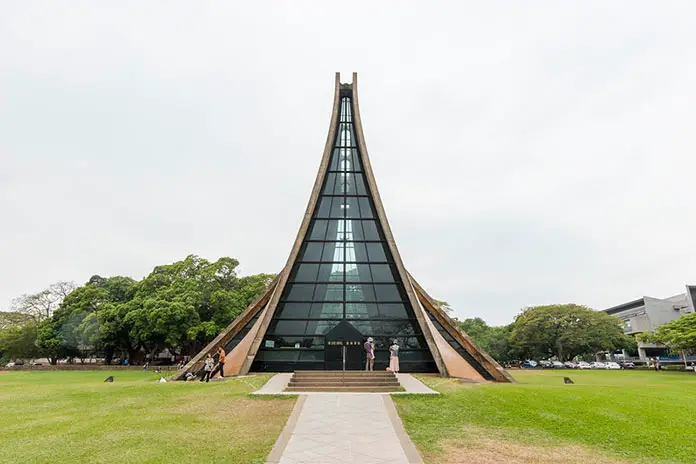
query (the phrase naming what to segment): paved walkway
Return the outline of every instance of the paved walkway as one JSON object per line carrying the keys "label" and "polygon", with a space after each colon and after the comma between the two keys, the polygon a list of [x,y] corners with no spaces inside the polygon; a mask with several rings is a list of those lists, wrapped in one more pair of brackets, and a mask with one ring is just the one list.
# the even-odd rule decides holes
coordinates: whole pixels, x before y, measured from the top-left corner
{"label": "paved walkway", "polygon": [[322,395],[301,395],[285,428],[267,459],[267,463],[289,464],[312,463],[350,463],[399,464],[422,463],[420,456],[405,431],[389,395],[357,394],[326,394]]}

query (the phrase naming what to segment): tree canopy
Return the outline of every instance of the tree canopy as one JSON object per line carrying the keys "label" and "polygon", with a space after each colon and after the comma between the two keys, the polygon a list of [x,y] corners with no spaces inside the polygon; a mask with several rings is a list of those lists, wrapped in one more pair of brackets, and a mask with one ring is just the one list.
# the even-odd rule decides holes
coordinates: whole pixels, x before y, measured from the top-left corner
{"label": "tree canopy", "polygon": [[[213,262],[191,254],[183,260],[155,267],[151,273],[139,282],[122,276],[106,277],[95,275],[82,286],[75,288],[61,299],[60,304],[49,317],[35,317],[33,311],[24,312],[37,322],[35,339],[39,351],[53,363],[62,358],[79,358],[83,360],[98,352],[109,364],[114,357],[125,357],[136,363],[147,355],[154,356],[166,349],[173,354],[191,354],[201,349],[238,315],[263,291],[273,278],[269,273],[240,277],[236,273],[239,262],[233,258],[225,257]],[[22,301],[35,300],[24,295]]]}
{"label": "tree canopy", "polygon": [[510,341],[519,348],[523,356],[540,357],[556,356],[561,361],[569,360],[580,355],[593,354],[604,351],[614,351],[631,346],[631,340],[624,334],[617,318],[600,311],[596,311],[584,306],[573,304],[528,307],[519,314],[511,326]]}
{"label": "tree canopy", "polygon": [[647,342],[657,343],[661,343],[675,351],[689,352],[696,351],[696,313],[684,315],[660,326],[652,333],[647,332],[640,335],[641,339]]}

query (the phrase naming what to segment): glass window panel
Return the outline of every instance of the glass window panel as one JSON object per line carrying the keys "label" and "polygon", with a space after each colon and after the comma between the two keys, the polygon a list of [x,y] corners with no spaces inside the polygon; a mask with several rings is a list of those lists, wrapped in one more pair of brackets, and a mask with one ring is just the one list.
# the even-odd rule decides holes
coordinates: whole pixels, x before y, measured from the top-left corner
{"label": "glass window panel", "polygon": [[313,301],[343,301],[343,284],[318,284],[314,293]]}
{"label": "glass window panel", "polygon": [[356,173],[352,174],[354,177],[355,193],[359,195],[366,195],[367,193],[365,180],[363,174],[359,173]]}
{"label": "glass window panel", "polygon": [[294,277],[294,282],[317,282],[317,274],[319,270],[319,264],[313,264],[301,263],[297,268],[296,274]]}
{"label": "glass window panel", "polygon": [[376,319],[379,317],[378,312],[377,305],[373,303],[346,303],[346,318],[361,319]]}
{"label": "glass window panel", "polygon": [[326,240],[344,240],[344,235],[345,221],[341,219],[336,220],[332,220],[328,221],[326,237]]}
{"label": "glass window panel", "polygon": [[412,349],[428,348],[427,345],[422,337],[403,337],[399,338],[400,348],[405,350]]}
{"label": "glass window panel", "polygon": [[329,217],[334,218],[344,218],[344,211],[345,207],[344,202],[344,197],[333,197],[331,209]]}
{"label": "glass window panel", "polygon": [[299,360],[302,361],[324,361],[324,353],[321,351],[301,351]]}
{"label": "glass window panel", "polygon": [[402,301],[402,299],[397,285],[389,284],[380,284],[375,286],[375,292],[377,301]]}
{"label": "glass window panel", "polygon": [[308,303],[280,303],[278,308],[277,317],[282,318],[305,319],[309,316],[310,304]]}
{"label": "glass window panel", "polygon": [[354,320],[350,322],[365,336],[370,336],[381,333],[380,323],[376,321],[368,321]]}
{"label": "glass window panel", "polygon": [[399,355],[400,361],[428,361],[432,359],[431,354],[427,351],[402,351]]}
{"label": "glass window panel", "polygon": [[363,262],[368,261],[368,256],[366,247],[366,243],[356,242],[346,242],[345,245],[346,259],[345,257],[346,262]]}
{"label": "glass window panel", "polygon": [[351,182],[351,177],[350,179],[351,174],[347,173],[336,173],[337,179],[336,188],[334,192],[336,194],[344,194],[351,191],[352,187],[350,186]]}
{"label": "glass window panel", "polygon": [[317,279],[318,282],[327,282],[334,281],[343,282],[344,278],[344,263],[335,263],[331,264],[320,264],[319,271]]}
{"label": "glass window panel", "polygon": [[383,247],[387,245],[383,243],[366,243],[367,252],[369,257],[369,261],[374,262],[383,262],[387,261],[385,252]]}
{"label": "glass window panel", "polygon": [[387,264],[372,264],[370,266],[372,277],[374,282],[395,282],[394,276],[392,272],[391,266]]}
{"label": "glass window panel", "polygon": [[345,220],[345,240],[349,241],[358,240],[363,240],[363,232],[362,228],[361,221],[353,220]]}
{"label": "glass window panel", "polygon": [[288,296],[284,299],[294,301],[311,301],[312,296],[314,289],[314,284],[291,284],[289,289]]}
{"label": "glass window panel", "polygon": [[379,303],[379,309],[380,317],[384,319],[389,319],[406,318],[408,317],[406,309],[403,303]]}
{"label": "glass window panel", "polygon": [[322,261],[337,262],[344,262],[344,242],[325,242],[324,247],[323,254],[321,259]]}
{"label": "glass window panel", "polygon": [[414,322],[407,320],[400,321],[382,321],[382,326],[383,334],[396,337],[401,336],[410,335],[414,335],[415,333],[413,326]]}
{"label": "glass window panel", "polygon": [[328,217],[331,209],[331,203],[332,197],[320,197],[319,206],[317,210],[316,217],[324,218]]}
{"label": "glass window panel", "polygon": [[311,231],[309,235],[309,240],[324,240],[326,236],[327,226],[328,221],[324,220],[314,220],[312,226]]}
{"label": "glass window panel", "polygon": [[[361,171],[362,169],[360,159],[360,157],[357,149],[353,149],[351,150],[352,154],[352,170],[357,171]],[[355,143],[357,146],[357,141]]]}
{"label": "glass window panel", "polygon": [[263,361],[297,361],[300,353],[300,351],[290,350],[260,350],[255,359]]}
{"label": "glass window panel", "polygon": [[362,223],[364,234],[364,240],[380,240],[380,238],[375,221],[368,220],[362,221]]}
{"label": "glass window panel", "polygon": [[343,303],[312,303],[311,307],[310,318],[343,318]]}
{"label": "glass window panel", "polygon": [[317,320],[311,321],[311,320],[307,322],[307,334],[324,335],[336,326],[340,321],[336,320]]}
{"label": "glass window panel", "polygon": [[[293,336],[274,336],[267,339],[274,339],[275,349],[296,349],[323,348],[324,344],[324,339],[321,337]],[[261,347],[265,350],[265,342]]]}
{"label": "glass window panel", "polygon": [[326,195],[329,195],[334,193],[337,176],[336,173],[328,173],[327,175],[325,184],[322,193]]}
{"label": "glass window panel", "polygon": [[269,327],[269,332],[273,334],[303,334],[305,333],[307,321],[303,320],[276,320],[274,324]]}
{"label": "glass window panel", "polygon": [[358,197],[346,197],[345,207],[346,211],[346,218],[360,218],[359,199]]}
{"label": "glass window panel", "polygon": [[365,197],[361,197],[358,199],[360,208],[360,218],[373,218],[374,216],[373,210],[370,203],[369,199]]}
{"label": "glass window panel", "polygon": [[375,295],[373,285],[367,284],[353,284],[351,285],[346,285],[346,301],[358,301],[356,302],[365,301],[370,302],[375,301]]}
{"label": "glass window panel", "polygon": [[339,166],[339,160],[340,156],[338,147],[333,152],[329,168],[330,171],[337,171]]}
{"label": "glass window panel", "polygon": [[371,282],[372,280],[370,270],[370,266],[367,264],[363,264],[347,263],[346,266],[346,281],[359,282]]}
{"label": "glass window panel", "polygon": [[307,242],[304,246],[304,250],[301,256],[301,261],[320,261],[322,256],[323,243]]}

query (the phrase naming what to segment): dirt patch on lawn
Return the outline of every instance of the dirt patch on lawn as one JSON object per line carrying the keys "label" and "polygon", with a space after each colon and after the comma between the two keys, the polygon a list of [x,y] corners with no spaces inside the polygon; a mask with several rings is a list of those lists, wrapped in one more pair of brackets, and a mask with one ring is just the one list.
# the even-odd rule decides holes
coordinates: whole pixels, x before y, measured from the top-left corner
{"label": "dirt patch on lawn", "polygon": [[592,449],[576,445],[566,444],[559,446],[550,446],[518,443],[506,441],[495,431],[474,430],[466,429],[465,434],[466,439],[442,441],[439,452],[426,452],[422,454],[426,463],[449,464],[497,464],[501,463],[512,464],[607,464],[631,464],[627,461],[603,455]]}

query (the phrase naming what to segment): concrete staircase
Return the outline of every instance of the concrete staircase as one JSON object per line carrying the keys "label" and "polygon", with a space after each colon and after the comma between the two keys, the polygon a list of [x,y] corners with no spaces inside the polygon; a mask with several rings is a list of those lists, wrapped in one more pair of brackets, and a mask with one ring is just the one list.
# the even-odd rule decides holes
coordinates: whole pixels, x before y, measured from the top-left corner
{"label": "concrete staircase", "polygon": [[397,378],[393,372],[379,371],[368,372],[364,371],[295,371],[285,391],[290,392],[386,392],[401,391],[402,388]]}

